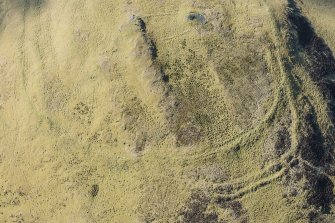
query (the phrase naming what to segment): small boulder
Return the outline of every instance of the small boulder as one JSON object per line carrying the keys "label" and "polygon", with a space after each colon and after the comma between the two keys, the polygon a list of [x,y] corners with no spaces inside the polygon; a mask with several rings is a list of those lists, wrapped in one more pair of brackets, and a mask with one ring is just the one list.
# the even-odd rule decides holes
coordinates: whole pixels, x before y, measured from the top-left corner
{"label": "small boulder", "polygon": [[199,13],[195,12],[191,12],[187,17],[188,20],[190,21],[194,21],[198,22],[202,24],[205,24],[206,23],[206,19],[205,16]]}

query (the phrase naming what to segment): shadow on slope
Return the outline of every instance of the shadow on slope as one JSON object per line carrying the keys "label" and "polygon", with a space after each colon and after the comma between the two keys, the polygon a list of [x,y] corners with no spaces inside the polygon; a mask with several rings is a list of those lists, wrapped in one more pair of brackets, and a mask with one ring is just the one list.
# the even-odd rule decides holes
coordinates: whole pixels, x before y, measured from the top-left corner
{"label": "shadow on slope", "polygon": [[[317,115],[314,108],[308,98],[304,98],[304,102],[307,108],[302,111],[302,119],[304,132],[301,133],[301,138],[298,147],[298,151],[300,156],[307,164],[303,167],[307,181],[305,187],[307,191],[307,203],[322,211],[320,213],[329,213],[331,204],[334,202],[333,183],[325,173],[318,171],[313,166],[323,169],[328,167],[332,163],[334,139],[329,134],[325,135],[321,132],[320,127],[317,121]],[[303,64],[310,77],[319,88],[323,95],[324,99],[328,102],[329,110],[329,115],[333,123],[335,123],[334,113],[335,109],[335,84],[328,78],[335,73],[335,61],[333,53],[324,40],[315,31],[311,23],[302,13],[295,0],[288,0],[288,6],[289,10],[287,16],[291,29],[295,35],[291,36],[293,40],[290,47],[295,51],[292,53],[297,63]],[[310,220],[314,221],[319,217],[319,212],[311,212],[309,216]],[[300,55],[304,55],[303,59]]]}
{"label": "shadow on slope", "polygon": [[2,25],[3,21],[5,18],[8,11],[13,10],[22,10],[23,14],[24,13],[28,10],[42,7],[46,4],[47,0],[3,0],[5,1],[0,1],[0,26]]}
{"label": "shadow on slope", "polygon": [[28,8],[39,7],[43,6],[46,2],[46,0],[12,0],[8,2],[11,2],[17,6],[25,8]]}

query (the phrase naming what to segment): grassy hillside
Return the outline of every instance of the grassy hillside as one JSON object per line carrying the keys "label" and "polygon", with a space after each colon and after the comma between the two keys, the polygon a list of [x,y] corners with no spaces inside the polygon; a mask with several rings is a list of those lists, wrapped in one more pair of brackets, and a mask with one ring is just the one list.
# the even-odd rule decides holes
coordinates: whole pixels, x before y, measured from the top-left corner
{"label": "grassy hillside", "polygon": [[110,1],[104,0],[0,0],[0,222],[34,223],[45,222],[91,223],[96,222],[128,223],[190,223],[335,222],[334,185],[335,61],[333,53],[335,49],[335,3],[331,0],[145,0]]}

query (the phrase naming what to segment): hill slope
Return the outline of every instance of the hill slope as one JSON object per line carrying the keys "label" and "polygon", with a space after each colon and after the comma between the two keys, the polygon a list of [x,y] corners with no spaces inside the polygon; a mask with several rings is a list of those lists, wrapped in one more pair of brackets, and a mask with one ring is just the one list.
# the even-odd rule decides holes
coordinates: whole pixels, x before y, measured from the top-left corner
{"label": "hill slope", "polygon": [[334,222],[334,185],[335,61],[333,53],[335,49],[335,3],[331,0],[228,0],[190,1],[172,0],[85,1],[81,0],[0,0],[0,222],[157,222],[168,223],[279,222]]}

